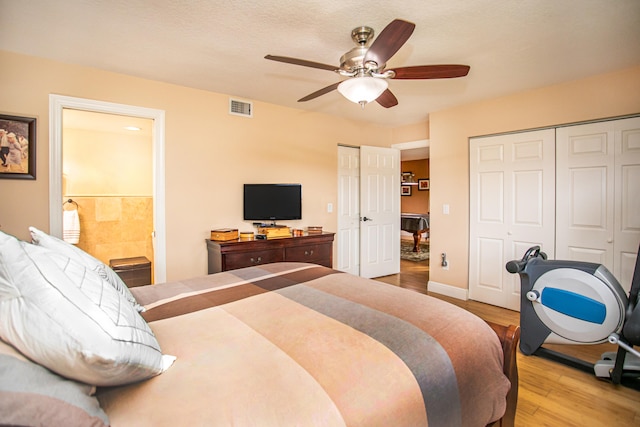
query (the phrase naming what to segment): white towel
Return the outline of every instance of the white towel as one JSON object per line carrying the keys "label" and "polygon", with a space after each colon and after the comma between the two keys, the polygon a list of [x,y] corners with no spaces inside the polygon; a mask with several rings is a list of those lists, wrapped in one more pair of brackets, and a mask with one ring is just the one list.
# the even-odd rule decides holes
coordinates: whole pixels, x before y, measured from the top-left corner
{"label": "white towel", "polygon": [[79,217],[77,209],[67,210],[63,211],[63,240],[71,244],[78,244],[80,235],[80,224]]}

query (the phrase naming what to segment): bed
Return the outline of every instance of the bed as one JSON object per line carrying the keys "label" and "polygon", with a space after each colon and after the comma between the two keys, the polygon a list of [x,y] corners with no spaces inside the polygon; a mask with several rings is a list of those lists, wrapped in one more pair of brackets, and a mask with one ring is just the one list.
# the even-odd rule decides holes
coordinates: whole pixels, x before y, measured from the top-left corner
{"label": "bed", "polygon": [[218,426],[455,426],[514,425],[518,387],[515,353],[520,329],[489,324],[469,312],[432,297],[314,264],[282,262],[234,270],[175,282],[128,288],[110,268],[81,250],[31,227],[32,242],[25,242],[0,231],[0,425],[135,426],[213,425]]}
{"label": "bed", "polygon": [[429,222],[429,214],[401,213],[401,230],[412,233],[414,240],[413,252],[420,252],[420,242],[422,234],[428,232],[430,227]]}
{"label": "bed", "polygon": [[497,420],[499,425],[513,425],[517,379],[513,346],[518,330],[495,326],[505,346],[490,327],[474,315],[442,301],[385,284],[316,265],[300,263],[276,263],[231,271],[173,283],[132,288],[131,293],[146,310],[142,315],[148,321],[165,353],[178,356],[174,366],[162,374],[147,381],[121,387],[99,389],[98,398],[113,425],[201,425],[322,426],[345,425],[354,426],[485,425]]}

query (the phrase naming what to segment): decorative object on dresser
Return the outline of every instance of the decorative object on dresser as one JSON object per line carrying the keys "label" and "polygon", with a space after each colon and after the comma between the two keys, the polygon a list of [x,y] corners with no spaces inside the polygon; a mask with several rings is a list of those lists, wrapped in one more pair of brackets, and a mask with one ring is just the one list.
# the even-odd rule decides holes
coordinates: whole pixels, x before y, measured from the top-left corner
{"label": "decorative object on dresser", "polygon": [[254,238],[254,232],[250,231],[243,231],[241,232],[240,233],[240,237],[239,235],[240,240],[253,240]]}
{"label": "decorative object on dresser", "polygon": [[308,234],[321,234],[322,232],[322,226],[309,226],[308,229]]}
{"label": "decorative object on dresser", "polygon": [[238,229],[224,228],[222,229],[211,230],[211,240],[222,241],[234,240],[238,239],[239,234],[238,233]]}
{"label": "decorative object on dresser", "polygon": [[208,253],[208,270],[209,274],[257,265],[283,261],[296,262],[309,262],[332,268],[332,261],[334,233],[321,233],[298,237],[290,237],[274,239],[239,240],[223,242],[206,240]]}
{"label": "decorative object on dresser", "polygon": [[290,237],[292,236],[291,229],[288,227],[282,226],[278,226],[274,227],[271,226],[267,227],[258,227],[258,233],[266,235],[267,239]]}

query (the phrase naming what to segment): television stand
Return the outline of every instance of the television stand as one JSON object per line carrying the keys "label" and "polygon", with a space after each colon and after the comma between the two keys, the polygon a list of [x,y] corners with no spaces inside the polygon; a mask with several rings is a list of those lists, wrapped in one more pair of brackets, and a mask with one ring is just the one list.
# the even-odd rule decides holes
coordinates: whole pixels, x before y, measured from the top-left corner
{"label": "television stand", "polygon": [[327,233],[322,234],[260,240],[246,240],[216,241],[206,240],[208,255],[208,274],[268,263],[285,261],[294,262],[309,262],[332,268],[332,261],[334,233]]}

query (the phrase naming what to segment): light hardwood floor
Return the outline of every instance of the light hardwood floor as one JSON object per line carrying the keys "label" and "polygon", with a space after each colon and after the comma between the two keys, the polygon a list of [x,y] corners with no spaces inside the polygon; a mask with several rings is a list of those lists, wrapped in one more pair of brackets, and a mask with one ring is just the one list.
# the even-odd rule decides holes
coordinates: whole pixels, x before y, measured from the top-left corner
{"label": "light hardwood floor", "polygon": [[[597,426],[640,426],[640,391],[612,384],[598,379],[594,375],[534,356],[525,356],[519,352],[517,360],[520,380],[518,405],[516,419],[516,427],[535,426],[574,426],[578,427]],[[375,279],[448,301],[473,313],[486,320],[505,325],[512,324],[519,324],[519,313],[509,310],[473,301],[463,301],[427,291],[429,272],[429,261],[415,262],[401,260],[401,270],[400,274]],[[602,352],[611,351],[614,347],[608,343],[595,346],[555,346],[554,349],[591,362],[598,360]]]}

